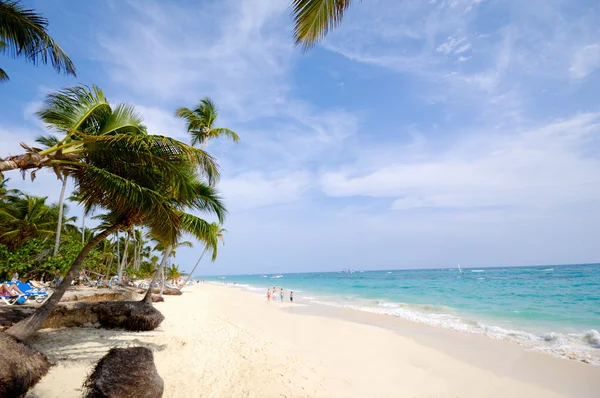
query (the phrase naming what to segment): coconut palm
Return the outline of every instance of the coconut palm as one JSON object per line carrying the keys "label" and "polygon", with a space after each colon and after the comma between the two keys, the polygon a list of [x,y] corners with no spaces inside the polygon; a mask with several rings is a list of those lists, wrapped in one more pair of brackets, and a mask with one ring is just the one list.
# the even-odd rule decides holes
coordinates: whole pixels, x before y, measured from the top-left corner
{"label": "coconut palm", "polygon": [[[170,201],[174,203],[186,203],[185,208],[191,210],[195,210],[216,215],[221,223],[224,219],[225,211],[223,207],[219,209],[216,204],[220,202],[218,196],[213,188],[203,183],[195,176],[191,176],[189,181],[192,181],[193,188],[187,191],[180,190],[171,194]],[[181,211],[179,213],[181,221],[181,232],[187,232],[197,239],[201,241],[205,242],[211,239],[211,234],[210,223],[194,215]],[[142,301],[149,303],[152,301],[152,291],[159,277],[163,271],[168,259],[171,255],[172,250],[179,244],[179,239],[165,239],[155,236],[151,231],[149,235],[162,244],[165,249],[161,263],[158,270],[156,271],[145,296]]]}
{"label": "coconut palm", "polygon": [[201,261],[203,257],[207,252],[211,253],[211,261],[213,262],[217,259],[218,245],[219,241],[224,244],[224,239],[223,234],[228,231],[220,226],[221,225],[213,221],[210,225],[210,230],[209,239],[204,242],[205,246],[203,251],[200,257],[192,270],[189,274],[186,280],[184,285],[188,285],[187,284],[193,276],[194,272]]}
{"label": "coconut palm", "polygon": [[0,170],[19,169],[23,172],[38,167],[65,167],[81,195],[81,202],[86,210],[96,207],[108,211],[107,220],[87,242],[72,264],[70,269],[54,293],[33,315],[10,328],[7,333],[23,340],[28,338],[39,328],[67,290],[89,252],[103,240],[120,229],[127,229],[136,224],[143,224],[159,241],[176,242],[184,229],[195,223],[200,228],[201,224],[181,213],[187,208],[201,210],[223,217],[225,210],[213,186],[218,177],[218,169],[213,159],[204,152],[168,137],[148,135],[140,117],[132,107],[122,103],[112,108],[98,87],[77,86],[49,95],[44,107],[37,115],[64,135],[56,145],[44,151],[21,144],[27,152],[0,162]]}
{"label": "coconut palm", "polygon": [[191,142],[192,146],[199,144],[203,150],[209,140],[225,136],[237,143],[240,137],[233,131],[227,128],[217,127],[213,127],[218,115],[218,110],[214,102],[210,98],[206,97],[200,100],[198,107],[192,110],[184,107],[178,108],[175,113],[177,117],[185,119],[187,123],[187,130],[190,134],[192,138]]}
{"label": "coconut palm", "polygon": [[[47,33],[48,20],[31,9],[27,9],[20,5],[18,1],[1,0],[0,5],[0,49],[14,57],[22,57],[35,64],[40,62],[44,64],[50,62],[56,71],[68,74],[75,75],[75,68],[71,60],[61,48]],[[0,69],[0,80],[8,80],[8,76],[4,70]]]}
{"label": "coconut palm", "polygon": [[177,265],[173,265],[167,269],[166,277],[167,279],[171,279],[173,284],[175,284],[177,279],[184,275],[183,274]]}
{"label": "coconut palm", "polygon": [[341,22],[345,12],[352,2],[352,0],[292,0],[292,16],[294,20],[294,36],[296,41],[296,45],[301,46],[304,51],[311,48],[325,37],[330,29],[334,29]]}
{"label": "coconut palm", "polygon": [[55,234],[57,209],[46,205],[47,197],[37,197],[18,192],[20,193],[7,196],[5,205],[0,208],[0,242],[5,244],[11,249],[20,247],[27,239],[34,238],[45,238],[50,237]]}

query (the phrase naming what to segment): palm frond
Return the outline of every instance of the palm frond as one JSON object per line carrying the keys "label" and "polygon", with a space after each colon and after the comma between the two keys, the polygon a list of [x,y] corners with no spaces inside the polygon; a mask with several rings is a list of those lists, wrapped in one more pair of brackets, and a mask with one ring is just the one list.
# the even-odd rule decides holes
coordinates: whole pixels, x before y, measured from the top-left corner
{"label": "palm frond", "polygon": [[42,108],[36,114],[41,120],[53,127],[65,133],[74,131],[79,131],[89,134],[95,134],[98,127],[103,119],[110,115],[111,108],[101,89],[94,85],[90,87],[83,85],[63,89],[56,93],[49,94],[46,99]]}
{"label": "palm frond", "polygon": [[119,104],[113,109],[111,114],[104,120],[97,133],[99,135],[130,134],[146,134],[146,128],[143,124],[143,120],[140,114],[135,109],[133,106],[126,104]]}
{"label": "palm frond", "polygon": [[108,209],[117,214],[125,215],[134,221],[142,222],[153,230],[153,235],[162,240],[169,242],[175,242],[179,235],[179,228],[181,221],[170,204],[160,193],[148,188],[133,181],[94,166],[90,165],[74,173],[77,187],[82,193],[82,202],[91,204]]}
{"label": "palm frond", "polygon": [[0,68],[0,82],[8,81],[9,79],[9,78],[7,74],[4,70]]}
{"label": "palm frond", "polygon": [[202,122],[198,115],[188,108],[182,107],[176,109],[175,116],[184,119],[187,123],[187,127],[188,133],[199,129],[202,127]]}
{"label": "palm frond", "polygon": [[2,50],[14,57],[23,57],[34,64],[41,63],[46,64],[50,62],[56,71],[76,75],[75,68],[71,60],[58,44],[48,35],[46,29],[48,25],[48,20],[34,11],[21,6],[18,1],[1,1],[0,6],[0,38],[4,45]]}
{"label": "palm frond", "polygon": [[294,20],[294,36],[296,40],[296,45],[301,47],[304,52],[311,48],[325,37],[329,31],[339,25],[343,17],[345,12],[353,0],[292,0],[292,16]]}
{"label": "palm frond", "polygon": [[182,211],[178,211],[178,215],[181,221],[181,225],[183,230],[196,238],[201,241],[205,242],[210,239],[211,231],[210,223],[203,219],[194,215]]}
{"label": "palm frond", "polygon": [[35,142],[40,144],[47,148],[53,147],[53,146],[58,144],[59,140],[56,136],[52,135],[43,136],[41,135],[35,139]]}
{"label": "palm frond", "polygon": [[[182,143],[172,138],[155,135],[142,135],[119,134],[111,136],[95,136],[81,135],[88,154],[89,161],[109,167],[118,163],[120,167],[127,167],[128,173],[142,172],[149,173],[150,167],[154,168],[156,172],[165,173],[164,178],[166,179],[178,177],[181,170],[177,165],[187,163],[193,165],[207,178],[209,184],[215,185],[219,178],[219,170],[214,158],[204,151]],[[121,159],[128,159],[125,163]],[[140,170],[133,170],[132,166]]]}
{"label": "palm frond", "polygon": [[225,136],[229,138],[236,143],[238,143],[240,139],[240,137],[233,131],[227,128],[214,128],[211,133],[216,137],[223,136]]}

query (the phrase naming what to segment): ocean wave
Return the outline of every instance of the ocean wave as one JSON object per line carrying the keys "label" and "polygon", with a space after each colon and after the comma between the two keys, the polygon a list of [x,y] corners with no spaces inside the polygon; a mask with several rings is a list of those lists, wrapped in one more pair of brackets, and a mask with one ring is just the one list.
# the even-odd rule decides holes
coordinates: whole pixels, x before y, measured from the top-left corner
{"label": "ocean wave", "polygon": [[586,332],[566,334],[560,333],[548,333],[541,335],[525,331],[505,328],[474,320],[459,317],[455,315],[450,307],[430,305],[418,305],[374,300],[375,305],[348,304],[335,301],[327,301],[316,299],[312,297],[307,298],[311,302],[317,304],[351,309],[361,311],[394,316],[405,320],[458,331],[483,335],[496,339],[504,340],[519,344],[531,349],[547,353],[554,356],[600,365],[600,354],[597,350],[600,346],[600,333],[596,330],[590,330]]}
{"label": "ocean wave", "polygon": [[543,269],[540,271],[545,272],[543,271],[547,272],[555,270],[552,268],[547,268],[549,269]]}
{"label": "ocean wave", "polygon": [[590,330],[584,334],[583,339],[591,346],[595,348],[600,348],[600,334],[598,331],[594,330]]}
{"label": "ocean wave", "polygon": [[478,273],[485,272],[485,270],[471,270],[471,272]]}

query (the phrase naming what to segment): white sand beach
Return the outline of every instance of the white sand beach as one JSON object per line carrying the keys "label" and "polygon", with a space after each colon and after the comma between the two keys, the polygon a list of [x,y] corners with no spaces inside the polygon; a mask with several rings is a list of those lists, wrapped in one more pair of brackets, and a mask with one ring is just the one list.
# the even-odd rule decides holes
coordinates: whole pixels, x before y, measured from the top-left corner
{"label": "white sand beach", "polygon": [[[142,345],[153,349],[158,370],[165,382],[165,397],[488,397],[597,397],[600,390],[600,367],[526,351],[523,347],[506,342],[413,324],[381,315],[353,314],[354,319],[345,321],[344,316],[312,316],[301,304],[269,302],[260,296],[234,288],[203,284],[186,288],[183,296],[166,296],[164,302],[155,305],[166,317],[160,328],[152,332],[134,333],[117,330],[82,328],[41,331],[32,343],[57,364],[30,393],[34,397],[79,397],[84,379],[98,359],[112,347]],[[391,321],[400,323],[401,327],[381,327]]]}

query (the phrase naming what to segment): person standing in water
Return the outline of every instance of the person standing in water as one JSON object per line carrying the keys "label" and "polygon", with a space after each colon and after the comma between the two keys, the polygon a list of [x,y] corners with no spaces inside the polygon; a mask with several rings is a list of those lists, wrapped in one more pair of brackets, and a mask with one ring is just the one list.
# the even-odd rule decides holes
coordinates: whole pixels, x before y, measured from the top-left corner
{"label": "person standing in water", "polygon": [[289,295],[290,303],[293,303],[293,291],[290,291],[290,297]]}
{"label": "person standing in water", "polygon": [[284,300],[284,292],[283,288],[281,288],[280,293],[280,297],[282,304]]}

